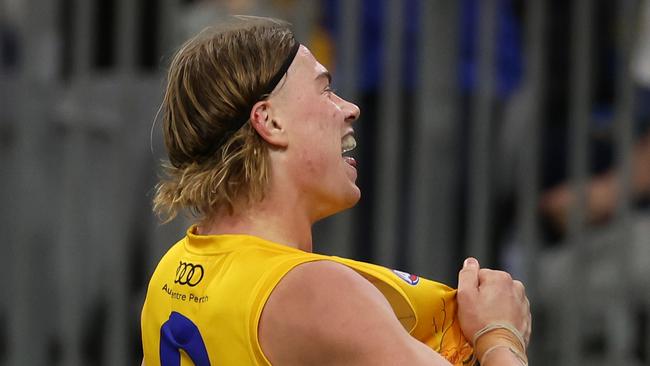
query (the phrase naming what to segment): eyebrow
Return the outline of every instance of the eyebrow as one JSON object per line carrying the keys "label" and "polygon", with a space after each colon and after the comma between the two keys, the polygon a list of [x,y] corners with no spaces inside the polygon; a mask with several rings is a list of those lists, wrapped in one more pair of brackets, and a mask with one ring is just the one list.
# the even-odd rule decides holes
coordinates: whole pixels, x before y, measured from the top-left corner
{"label": "eyebrow", "polygon": [[317,80],[321,78],[326,78],[331,85],[332,77],[332,76],[330,72],[328,71],[322,71],[324,72],[320,72],[316,77],[315,80]]}

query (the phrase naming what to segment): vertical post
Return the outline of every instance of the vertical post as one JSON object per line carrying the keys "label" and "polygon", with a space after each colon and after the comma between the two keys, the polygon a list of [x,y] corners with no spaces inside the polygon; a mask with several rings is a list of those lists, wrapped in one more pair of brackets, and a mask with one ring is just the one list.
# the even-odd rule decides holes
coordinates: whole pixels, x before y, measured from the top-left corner
{"label": "vertical post", "polygon": [[635,39],[636,21],[639,8],[634,0],[623,0],[618,2],[616,24],[619,31],[617,35],[617,48],[620,53],[617,83],[615,124],[616,144],[616,157],[618,180],[618,203],[615,222],[617,235],[622,246],[615,259],[618,263],[618,267],[621,271],[621,282],[629,285],[617,287],[620,294],[612,297],[619,299],[615,304],[620,311],[611,315],[619,315],[614,319],[623,322],[623,326],[613,327],[611,332],[607,332],[608,344],[611,344],[610,364],[627,362],[632,351],[630,342],[632,330],[624,327],[631,324],[629,311],[633,308],[629,298],[638,290],[629,266],[632,261],[633,250],[636,246],[632,233],[633,229],[630,214],[631,193],[632,189],[631,175],[634,116],[635,103],[634,96],[634,84],[631,73],[631,61]]}
{"label": "vertical post", "polygon": [[382,58],[383,62],[383,73],[384,77],[380,85],[379,119],[376,126],[377,134],[376,154],[378,165],[375,176],[376,190],[378,198],[376,204],[377,208],[373,214],[377,253],[376,257],[382,265],[395,266],[397,240],[397,225],[398,221],[400,184],[401,180],[399,156],[401,148],[400,138],[402,128],[399,123],[401,114],[402,78],[402,59],[403,11],[404,3],[399,0],[385,0],[384,16],[387,21]]}
{"label": "vertical post", "polygon": [[[537,292],[539,271],[542,270],[535,265],[539,252],[539,233],[537,225],[537,204],[539,196],[539,174],[538,170],[540,130],[543,98],[545,94],[545,78],[547,73],[544,64],[547,50],[545,46],[546,18],[546,0],[533,0],[528,2],[526,17],[526,37],[528,41],[526,70],[528,70],[527,82],[530,89],[530,107],[526,135],[521,137],[527,142],[523,146],[523,154],[517,167],[518,177],[518,214],[519,242],[523,247],[523,268],[528,296],[533,304],[542,296]],[[544,363],[543,356],[539,351],[540,344],[545,340],[532,341],[528,352],[531,364],[535,363],[540,364]]]}
{"label": "vertical post", "polygon": [[[166,251],[168,245],[184,234],[185,227],[189,226],[189,222],[183,218],[179,218],[165,225],[161,225],[157,219],[154,219],[150,227],[151,239],[147,248],[147,263],[148,274],[152,273],[158,261]],[[158,39],[156,43],[160,48],[156,50],[156,54],[162,55],[167,63],[171,58],[170,54],[177,41],[175,35],[178,28],[177,19],[180,12],[180,0],[161,0],[158,7],[159,28]],[[156,163],[165,158],[164,153],[164,147],[162,143],[162,129],[160,125],[162,122],[160,115],[156,115],[155,125],[152,128],[150,135],[151,151]],[[162,99],[161,95],[159,95],[159,104]],[[166,67],[169,65],[166,64],[159,67]],[[164,80],[164,74],[159,77]],[[165,85],[161,81],[161,85]]]}
{"label": "vertical post", "polygon": [[478,60],[478,83],[473,97],[472,104],[470,138],[469,206],[468,235],[468,254],[477,258],[484,264],[488,265],[487,259],[488,253],[487,249],[489,233],[488,217],[490,197],[490,138],[493,119],[493,108],[496,80],[495,56],[498,0],[485,0],[477,3],[480,9]]}
{"label": "vertical post", "polygon": [[82,254],[84,232],[87,225],[87,220],[74,197],[87,196],[87,189],[83,185],[84,180],[78,159],[86,154],[82,130],[77,132],[78,127],[73,126],[67,131],[66,144],[63,153],[62,177],[63,177],[61,196],[65,198],[62,201],[59,234],[57,239],[58,251],[56,260],[58,272],[58,282],[57,286],[60,297],[58,320],[60,335],[62,364],[74,366],[81,365],[81,331],[83,310],[81,301],[77,294],[83,286],[83,278],[78,272]]}
{"label": "vertical post", "polygon": [[[137,160],[136,156],[127,156],[126,151],[135,129],[130,129],[129,133],[125,133],[126,129],[108,125],[108,142],[101,145],[105,150],[107,164],[105,165],[99,182],[94,185],[93,194],[106,212],[112,212],[112,214],[101,218],[93,215],[99,221],[111,228],[94,243],[107,248],[95,248],[104,254],[103,262],[109,269],[111,280],[104,282],[108,296],[104,299],[107,303],[107,329],[104,341],[104,363],[112,365],[128,364],[128,336],[128,311],[132,305],[128,301],[127,250],[130,226],[128,220],[134,211],[125,193],[134,185],[125,186],[118,181],[120,176],[129,160]],[[113,102],[111,108],[116,110],[117,120],[108,120],[110,124],[122,124],[121,119],[128,119],[134,111],[138,96],[134,79],[137,68],[137,48],[139,10],[138,1],[119,0],[117,4],[116,28],[117,32],[115,45],[117,58],[117,69],[115,73],[115,87],[107,90],[119,93],[120,97],[107,99],[105,103]],[[130,175],[129,179],[135,179],[135,175]]]}
{"label": "vertical post", "polygon": [[638,18],[636,15],[639,9],[634,0],[623,0],[618,2],[617,23],[619,31],[617,39],[618,47],[621,53],[618,75],[615,122],[616,144],[616,157],[619,189],[617,215],[623,225],[629,219],[632,188],[631,176],[632,162],[633,131],[635,119],[634,111],[635,107],[635,87],[630,70],[634,44],[636,40],[635,33],[636,24],[633,20]]}
{"label": "vertical post", "polygon": [[581,309],[585,306],[585,292],[583,288],[587,282],[584,255],[586,251],[585,231],[584,226],[586,214],[586,200],[585,187],[587,179],[588,153],[588,135],[591,107],[591,72],[592,68],[591,57],[592,53],[591,38],[591,32],[593,28],[593,2],[589,0],[576,0],[573,5],[572,12],[573,26],[571,30],[572,37],[571,42],[572,49],[571,58],[571,87],[569,119],[570,165],[571,188],[575,199],[574,203],[570,209],[570,215],[568,225],[568,242],[573,250],[573,262],[571,266],[570,280],[565,287],[566,292],[563,297],[568,300],[562,315],[563,319],[560,338],[565,340],[560,349],[560,364],[566,366],[581,365],[583,360],[581,352],[581,343],[583,320]]}
{"label": "vertical post", "polygon": [[[0,0],[0,29],[5,29],[6,26],[7,30],[10,26],[10,23],[7,18],[7,7],[4,0]],[[3,76],[5,72],[4,67],[4,59],[5,55],[4,54],[5,49],[4,44],[1,43],[5,41],[1,39],[0,44],[0,87],[4,88],[5,85],[3,84],[4,80]],[[5,106],[1,101],[0,108],[1,106],[3,111]]]}
{"label": "vertical post", "polygon": [[73,32],[72,38],[74,47],[72,61],[73,64],[72,71],[75,76],[83,78],[87,78],[91,72],[92,62],[92,45],[94,40],[93,19],[94,12],[93,5],[97,5],[93,1],[81,0],[73,0],[75,12]]}
{"label": "vertical post", "polygon": [[615,124],[616,158],[618,178],[618,190],[617,223],[624,225],[629,219],[632,188],[631,177],[631,156],[634,137],[633,136],[635,100],[634,94],[635,88],[630,69],[633,49],[635,42],[635,27],[637,23],[631,20],[636,19],[637,7],[634,0],[624,0],[618,2],[617,17],[617,23],[619,31],[617,35],[617,49],[621,52],[616,89],[616,107]]}
{"label": "vertical post", "polygon": [[[127,341],[128,343],[128,310],[132,307],[127,300],[128,293],[127,260],[128,235],[130,228],[128,218],[134,217],[129,213],[135,211],[125,195],[133,185],[126,186],[114,180],[129,166],[129,159],[136,160],[135,156],[128,157],[126,153],[129,140],[135,130],[125,133],[126,129],[115,126],[109,126],[109,141],[106,147],[108,164],[104,167],[101,181],[94,190],[101,188],[102,195],[95,194],[105,210],[114,214],[98,219],[111,227],[96,243],[112,248],[105,252],[104,262],[110,270],[111,279],[105,283],[109,295],[106,299],[108,303],[107,312],[107,328],[104,346],[105,363],[111,365],[123,365],[129,363]],[[113,108],[117,109],[117,116],[127,119],[134,114],[139,95],[134,81],[137,64],[138,19],[141,8],[138,1],[118,0],[117,7],[116,28],[117,32],[115,44],[117,58],[116,89],[122,98],[108,98],[115,102]],[[122,124],[121,120],[107,121],[112,124]],[[106,249],[97,248],[100,252]]]}
{"label": "vertical post", "polygon": [[17,2],[15,6],[20,7],[19,16],[15,23],[21,54],[18,72],[14,75],[17,88],[11,92],[16,126],[13,154],[14,179],[15,185],[8,205],[12,207],[10,221],[14,224],[7,240],[9,244],[7,264],[11,270],[9,286],[10,300],[7,318],[9,325],[8,363],[20,365],[46,364],[46,335],[51,329],[52,322],[46,311],[52,305],[51,298],[41,298],[51,283],[46,274],[49,264],[45,259],[50,250],[44,240],[52,226],[49,221],[54,217],[52,207],[42,205],[53,201],[49,173],[44,152],[50,147],[47,142],[51,137],[47,136],[50,101],[56,84],[58,34],[56,30],[57,9],[53,0]]}
{"label": "vertical post", "polygon": [[413,129],[411,181],[412,188],[409,192],[408,203],[410,221],[407,230],[412,233],[412,240],[408,258],[413,267],[409,270],[447,282],[454,281],[457,267],[451,260],[454,256],[452,248],[455,244],[453,237],[454,228],[453,215],[449,215],[453,205],[455,194],[453,181],[456,176],[454,158],[456,111],[458,99],[458,91],[456,74],[458,34],[458,2],[453,0],[420,1],[420,34],[418,48],[418,59],[415,113],[415,119]]}
{"label": "vertical post", "polygon": [[[100,235],[95,234],[94,246],[97,251],[104,254],[99,267],[106,267],[102,284],[107,294],[103,299],[107,304],[107,317],[104,347],[105,364],[112,365],[129,364],[128,352],[131,348],[127,334],[131,328],[127,323],[129,319],[128,314],[133,305],[128,299],[129,278],[128,253],[127,247],[132,244],[129,240],[136,209],[135,204],[140,203],[127,193],[133,191],[137,185],[138,174],[128,167],[138,161],[137,151],[132,151],[128,149],[134,136],[138,136],[138,125],[131,128],[119,128],[120,126],[111,126],[106,143],[95,149],[95,153],[104,155],[105,164],[93,182],[92,192],[93,200],[99,203],[101,210],[111,214],[107,215],[101,212],[90,212],[92,219],[92,227],[96,228],[95,232],[101,232],[103,227],[111,228]],[[130,106],[129,95],[135,103],[139,98],[134,89],[136,83],[131,82],[132,86],[120,85],[114,90],[124,97],[115,99],[112,108],[118,109],[117,119],[108,121],[113,124],[119,125],[122,121],[134,116],[135,109]],[[124,184],[125,179],[129,180],[131,184]]]}
{"label": "vertical post", "polygon": [[117,7],[117,23],[115,28],[117,31],[116,42],[115,42],[117,58],[117,65],[120,73],[127,74],[131,74],[136,68],[136,58],[137,41],[139,38],[137,24],[139,17],[139,12],[140,8],[138,5],[139,1],[127,0],[119,0]]}
{"label": "vertical post", "polygon": [[[78,266],[82,263],[84,235],[87,227],[87,219],[77,197],[87,197],[89,192],[82,169],[87,151],[83,128],[79,124],[78,111],[70,110],[71,114],[66,126],[66,140],[63,150],[62,183],[61,198],[62,196],[61,217],[57,241],[58,251],[57,255],[58,287],[60,295],[59,322],[62,364],[74,366],[81,365],[81,330],[83,319],[83,303],[78,297],[76,292],[84,288],[84,278],[78,274]],[[73,53],[71,74],[75,89],[81,90],[89,85],[92,69],[92,46],[94,39],[93,19],[96,12],[94,8],[97,4],[93,1],[77,0],[73,2],[75,11],[73,33]],[[73,99],[71,107],[78,108]]]}

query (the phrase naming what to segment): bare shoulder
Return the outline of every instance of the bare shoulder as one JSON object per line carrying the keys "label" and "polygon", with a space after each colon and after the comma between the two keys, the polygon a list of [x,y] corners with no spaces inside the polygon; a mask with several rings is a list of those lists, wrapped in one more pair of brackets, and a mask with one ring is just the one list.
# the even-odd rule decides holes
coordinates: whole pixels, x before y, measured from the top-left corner
{"label": "bare shoulder", "polygon": [[292,270],[281,280],[267,301],[260,320],[259,333],[260,343],[265,354],[274,365],[308,364],[312,365],[375,364],[446,365],[440,357],[411,337],[399,323],[387,301],[373,285],[353,270],[341,264],[330,261],[316,261],[300,265]]}

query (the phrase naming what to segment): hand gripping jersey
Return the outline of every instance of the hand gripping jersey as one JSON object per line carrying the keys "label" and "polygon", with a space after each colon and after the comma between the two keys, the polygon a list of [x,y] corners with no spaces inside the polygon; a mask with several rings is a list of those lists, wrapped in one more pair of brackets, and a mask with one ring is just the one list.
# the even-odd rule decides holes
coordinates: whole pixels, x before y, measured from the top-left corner
{"label": "hand gripping jersey", "polygon": [[196,235],[194,226],[188,230],[187,236],[174,245],[160,261],[150,281],[141,316],[142,337],[145,365],[180,366],[192,365],[207,366],[271,365],[260,348],[257,331],[261,312],[272,291],[286,273],[297,265],[318,260],[334,261],[350,267],[367,279],[387,298],[400,322],[411,335],[425,343],[456,366],[471,364],[473,350],[463,336],[456,316],[457,306],[455,297],[456,291],[444,285],[407,273],[353,260],[310,253],[248,235],[220,235],[208,236]]}

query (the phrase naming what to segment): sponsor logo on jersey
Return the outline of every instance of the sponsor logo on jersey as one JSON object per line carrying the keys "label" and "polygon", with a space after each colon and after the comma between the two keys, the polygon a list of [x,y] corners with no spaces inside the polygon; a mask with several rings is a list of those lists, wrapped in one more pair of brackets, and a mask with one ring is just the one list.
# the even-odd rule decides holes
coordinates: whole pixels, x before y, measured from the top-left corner
{"label": "sponsor logo on jersey", "polygon": [[202,279],[204,275],[204,271],[203,267],[199,264],[195,264],[187,262],[180,261],[176,271],[174,282],[181,285],[187,285],[191,287],[196,286]]}
{"label": "sponsor logo on jersey", "polygon": [[405,272],[397,270],[392,270],[395,274],[407,283],[414,286],[418,284],[419,280],[419,276]]}

